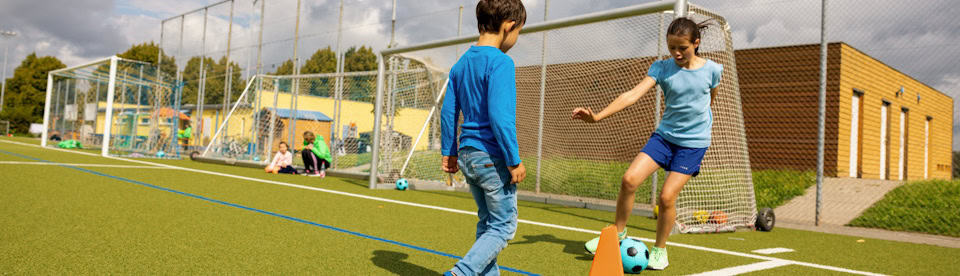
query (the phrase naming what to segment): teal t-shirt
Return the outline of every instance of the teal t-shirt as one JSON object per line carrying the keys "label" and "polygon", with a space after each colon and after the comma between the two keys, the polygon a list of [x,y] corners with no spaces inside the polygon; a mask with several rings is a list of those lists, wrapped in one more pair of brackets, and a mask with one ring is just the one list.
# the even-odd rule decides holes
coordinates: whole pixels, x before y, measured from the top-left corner
{"label": "teal t-shirt", "polygon": [[710,107],[711,96],[710,91],[719,85],[723,69],[722,65],[709,60],[700,68],[691,70],[679,67],[673,59],[655,61],[648,71],[647,75],[655,79],[663,91],[665,102],[665,111],[656,132],[667,141],[679,146],[693,148],[705,148],[709,146],[711,141],[712,113]]}

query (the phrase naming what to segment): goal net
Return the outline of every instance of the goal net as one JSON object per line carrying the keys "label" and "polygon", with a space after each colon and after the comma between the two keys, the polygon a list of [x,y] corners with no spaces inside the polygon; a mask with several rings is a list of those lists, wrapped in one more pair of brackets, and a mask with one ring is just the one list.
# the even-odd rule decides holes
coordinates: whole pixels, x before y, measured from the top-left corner
{"label": "goal net", "polygon": [[[521,157],[527,169],[528,179],[519,184],[519,189],[555,197],[567,197],[583,201],[611,201],[616,199],[624,172],[640,151],[658,124],[665,105],[659,88],[654,88],[636,104],[600,123],[588,124],[570,119],[575,107],[589,107],[597,112],[622,93],[634,87],[645,75],[652,61],[668,58],[664,33],[673,17],[673,2],[658,2],[525,26],[517,43],[508,53],[516,64],[517,100],[516,123]],[[690,4],[688,17],[698,22],[711,20],[711,26],[701,35],[700,56],[724,65],[719,94],[712,106],[714,122],[711,145],[703,161],[700,175],[686,184],[678,200],[678,230],[682,232],[705,232],[730,231],[738,227],[752,227],[756,218],[756,208],[741,107],[737,73],[728,25],[725,18]],[[388,183],[402,177],[412,182],[445,182],[452,177],[440,171],[438,96],[443,92],[446,75],[457,59],[476,41],[474,37],[453,39],[384,51],[382,68],[384,72],[379,148],[375,181]],[[650,179],[641,187],[635,201],[651,209],[664,179],[661,171],[655,181]],[[402,70],[421,73],[400,74]],[[407,116],[413,113],[424,114],[420,116]]]}
{"label": "goal net", "polygon": [[177,133],[183,122],[189,121],[189,116],[180,110],[180,90],[173,72],[163,72],[154,64],[114,57],[97,61],[84,65],[52,71],[49,75],[44,116],[43,145],[57,146],[61,141],[75,140],[81,148],[100,149],[103,155],[135,157],[178,157],[181,151],[178,145]]}

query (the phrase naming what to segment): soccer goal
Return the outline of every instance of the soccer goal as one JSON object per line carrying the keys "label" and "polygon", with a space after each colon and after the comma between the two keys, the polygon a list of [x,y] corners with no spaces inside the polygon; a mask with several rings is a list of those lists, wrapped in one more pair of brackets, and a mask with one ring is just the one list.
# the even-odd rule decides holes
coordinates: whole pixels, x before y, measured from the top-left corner
{"label": "soccer goal", "polygon": [[[574,107],[603,108],[621,93],[634,87],[645,75],[652,62],[668,58],[664,33],[675,14],[683,13],[698,22],[710,19],[713,25],[702,34],[699,54],[724,66],[720,92],[712,106],[714,121],[712,144],[703,162],[701,174],[685,186],[678,200],[678,229],[681,233],[731,231],[739,227],[752,227],[757,216],[733,49],[727,21],[721,16],[683,1],[660,1],[524,26],[517,44],[509,53],[516,65],[517,89],[517,126],[521,157],[527,168],[528,179],[519,184],[519,189],[546,195],[572,197],[585,200],[616,200],[622,175],[657,126],[664,107],[660,90],[646,94],[637,104],[598,124],[587,124],[570,119]],[[440,171],[439,128],[438,109],[448,71],[460,55],[476,41],[477,36],[454,38],[382,51],[380,58],[373,165],[376,169],[371,171],[371,186],[404,178],[410,181],[444,182],[451,177]],[[641,187],[638,203],[652,208],[663,180],[662,176]],[[401,117],[410,110],[426,113],[426,117]],[[398,70],[416,69],[422,73],[396,74]]]}
{"label": "soccer goal", "polygon": [[58,142],[70,140],[78,142],[81,148],[100,149],[102,155],[142,157],[177,157],[180,153],[176,134],[182,121],[188,121],[189,117],[180,110],[180,88],[172,72],[162,72],[156,65],[117,57],[110,57],[79,66],[51,71],[48,76],[44,114],[44,126],[41,134],[43,146],[56,146]]}

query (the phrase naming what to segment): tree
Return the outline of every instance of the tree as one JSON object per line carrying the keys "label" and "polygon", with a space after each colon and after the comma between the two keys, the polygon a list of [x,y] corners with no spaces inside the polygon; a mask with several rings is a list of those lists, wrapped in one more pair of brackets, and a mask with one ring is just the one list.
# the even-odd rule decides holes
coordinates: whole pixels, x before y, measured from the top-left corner
{"label": "tree", "polygon": [[[325,48],[319,49],[305,62],[300,71],[301,74],[332,73],[336,72],[337,60],[336,54],[329,46]],[[325,78],[309,78],[302,80],[300,87],[306,88],[306,93],[315,96],[330,97],[333,93],[335,83],[333,79]]]}
{"label": "tree", "polygon": [[280,64],[282,65],[272,74],[277,75],[291,75],[294,73],[293,70],[293,61],[289,59]]}
{"label": "tree", "polygon": [[318,49],[304,64],[301,68],[301,74],[330,73],[336,72],[337,59],[335,51],[334,53],[329,46],[322,49]]}
{"label": "tree", "polygon": [[[217,61],[210,57],[203,58],[203,67],[206,71],[205,75],[204,92],[204,104],[223,104],[225,86],[227,82],[227,61],[226,57],[222,57]],[[200,64],[200,57],[193,57],[188,60],[183,73],[183,78],[184,84],[181,104],[196,104],[199,89],[201,69]],[[231,101],[236,101],[242,93],[246,83],[241,77],[242,69],[236,62],[230,62],[229,66],[231,69]]]}
{"label": "tree", "polygon": [[[151,41],[147,43],[133,45],[129,49],[122,53],[118,54],[118,57],[126,59],[135,60],[144,62],[155,65],[157,64],[157,56],[160,49],[158,45]],[[166,76],[171,78],[176,76],[177,67],[175,62],[175,58],[167,55],[163,54],[162,62],[160,65],[161,70]]]}
{"label": "tree", "polygon": [[[361,76],[355,77],[348,77],[344,79],[344,94],[343,98],[354,101],[368,102],[372,102],[375,94],[376,85],[375,81],[377,77]],[[344,54],[344,72],[370,71],[377,70],[377,58],[371,47],[361,46],[360,48],[354,47],[349,48]]]}
{"label": "tree", "polygon": [[377,58],[372,49],[372,47],[361,46],[360,48],[352,47],[347,50],[344,55],[345,62],[344,67],[344,72],[370,71],[377,70]]}
{"label": "tree", "polygon": [[26,133],[29,129],[29,124],[42,122],[43,111],[46,94],[47,75],[51,71],[67,67],[58,58],[50,56],[37,57],[35,53],[30,53],[15,70],[13,77],[6,79],[7,87],[3,110],[0,116],[3,120],[10,121],[12,131],[16,133]]}

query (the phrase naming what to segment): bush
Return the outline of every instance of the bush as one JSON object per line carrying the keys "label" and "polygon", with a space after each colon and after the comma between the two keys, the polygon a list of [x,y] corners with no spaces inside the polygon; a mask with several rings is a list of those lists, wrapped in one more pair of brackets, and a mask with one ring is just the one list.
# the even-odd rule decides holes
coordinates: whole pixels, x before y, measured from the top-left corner
{"label": "bush", "polygon": [[803,195],[805,190],[815,184],[816,176],[815,172],[809,171],[783,170],[761,170],[757,171],[753,171],[753,181],[758,209],[764,207],[775,208],[787,202],[791,199],[797,196]]}

